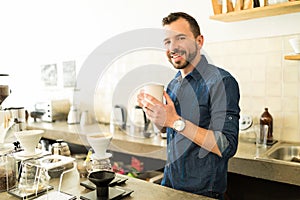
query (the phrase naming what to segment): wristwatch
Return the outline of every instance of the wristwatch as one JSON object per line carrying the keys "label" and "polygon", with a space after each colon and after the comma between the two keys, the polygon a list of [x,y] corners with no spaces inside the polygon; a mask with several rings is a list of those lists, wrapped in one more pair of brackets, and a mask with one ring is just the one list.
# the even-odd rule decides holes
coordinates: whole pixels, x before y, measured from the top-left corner
{"label": "wristwatch", "polygon": [[173,129],[177,131],[178,132],[180,132],[184,130],[186,125],[185,120],[181,118],[180,118],[174,122],[173,125]]}

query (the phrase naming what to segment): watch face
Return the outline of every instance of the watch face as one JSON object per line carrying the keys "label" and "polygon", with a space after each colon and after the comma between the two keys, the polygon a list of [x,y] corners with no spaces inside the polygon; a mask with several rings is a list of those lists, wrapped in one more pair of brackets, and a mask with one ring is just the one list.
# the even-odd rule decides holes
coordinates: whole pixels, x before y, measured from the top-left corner
{"label": "watch face", "polygon": [[185,122],[184,121],[179,119],[180,120],[176,120],[174,123],[174,127],[173,128],[177,131],[182,131],[185,127]]}

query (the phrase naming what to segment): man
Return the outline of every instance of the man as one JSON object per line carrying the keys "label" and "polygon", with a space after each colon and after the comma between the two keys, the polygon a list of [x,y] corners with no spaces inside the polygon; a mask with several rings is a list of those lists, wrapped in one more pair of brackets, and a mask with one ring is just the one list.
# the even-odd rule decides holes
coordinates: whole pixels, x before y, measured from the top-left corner
{"label": "man", "polygon": [[228,160],[236,153],[238,142],[238,132],[239,128],[238,124],[240,108],[239,107],[239,89],[238,84],[234,78],[226,71],[208,63],[205,57],[200,53],[204,39],[200,32],[198,24],[194,18],[185,13],[180,12],[176,13],[172,13],[163,19],[163,25],[166,32],[164,43],[169,61],[175,68],[179,70],[175,77],[169,84],[167,90],[164,94],[166,100],[166,104],[161,103],[151,95],[141,92],[138,96],[139,105],[143,108],[150,120],[159,127],[167,127],[167,162],[164,171],[164,176],[162,185],[178,189],[219,199],[223,199],[227,184],[227,176]]}

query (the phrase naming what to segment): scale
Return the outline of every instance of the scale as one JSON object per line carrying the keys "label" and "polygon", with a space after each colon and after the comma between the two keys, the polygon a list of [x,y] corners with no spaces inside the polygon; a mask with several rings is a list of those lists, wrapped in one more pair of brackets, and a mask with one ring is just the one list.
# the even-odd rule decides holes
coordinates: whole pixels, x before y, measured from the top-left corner
{"label": "scale", "polygon": [[[109,194],[107,199],[110,200],[114,200],[123,198],[130,195],[133,191],[133,190],[125,188],[124,188],[117,186],[113,186],[115,187],[109,187]],[[80,199],[87,200],[97,200],[97,195],[96,191],[92,191],[84,195],[80,196]]]}
{"label": "scale", "polygon": [[111,171],[94,171],[96,172],[91,172],[88,177],[88,181],[81,182],[80,185],[92,190],[94,190],[86,194],[80,196],[80,199],[87,200],[105,199],[110,200],[120,199],[130,195],[133,191],[133,190],[126,188],[121,187],[116,185],[117,184],[121,184],[123,183],[128,179],[126,178],[117,177],[115,173]]}

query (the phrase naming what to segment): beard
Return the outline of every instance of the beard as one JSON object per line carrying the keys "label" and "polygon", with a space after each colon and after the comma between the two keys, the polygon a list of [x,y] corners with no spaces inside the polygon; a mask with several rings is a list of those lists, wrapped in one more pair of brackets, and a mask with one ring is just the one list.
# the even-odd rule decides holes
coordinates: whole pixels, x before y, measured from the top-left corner
{"label": "beard", "polygon": [[[187,67],[187,66],[191,64],[191,63],[195,58],[197,54],[199,49],[198,48],[197,44],[195,44],[195,49],[191,54],[190,52],[187,56],[187,52],[184,50],[175,49],[175,50],[170,53],[169,58],[169,62],[173,65],[175,69],[183,69]],[[170,54],[176,54],[174,53],[181,55],[179,56],[186,55],[187,59],[182,60],[178,62],[173,62],[172,59],[172,55]]]}

